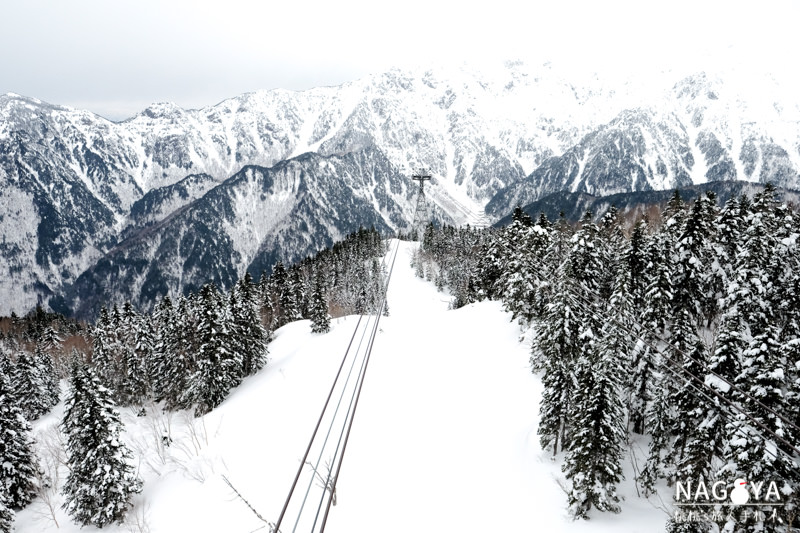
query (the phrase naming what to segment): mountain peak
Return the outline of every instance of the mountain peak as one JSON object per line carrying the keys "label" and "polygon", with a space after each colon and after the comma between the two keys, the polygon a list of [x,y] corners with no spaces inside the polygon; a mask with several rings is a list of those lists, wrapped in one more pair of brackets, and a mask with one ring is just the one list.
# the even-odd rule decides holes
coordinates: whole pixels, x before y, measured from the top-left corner
{"label": "mountain peak", "polygon": [[173,118],[181,117],[186,114],[186,110],[174,103],[170,102],[157,102],[152,104],[136,116],[145,116],[152,119]]}

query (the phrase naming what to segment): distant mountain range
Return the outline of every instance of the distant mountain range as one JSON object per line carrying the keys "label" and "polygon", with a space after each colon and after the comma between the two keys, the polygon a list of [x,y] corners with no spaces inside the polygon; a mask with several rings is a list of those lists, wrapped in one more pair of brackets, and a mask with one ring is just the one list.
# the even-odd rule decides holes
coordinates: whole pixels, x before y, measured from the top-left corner
{"label": "distant mountain range", "polygon": [[415,189],[408,176],[417,166],[430,169],[434,177],[427,190],[439,221],[488,225],[508,214],[515,205],[525,205],[558,191],[596,195],[665,189],[707,182],[743,180],[800,189],[800,100],[771,79],[745,86],[727,81],[724,76],[695,75],[671,82],[658,90],[642,90],[634,84],[607,86],[596,76],[577,83],[549,67],[510,63],[490,72],[463,68],[411,71],[394,70],[339,86],[296,92],[277,90],[246,94],[200,110],[185,110],[171,104],[155,104],[128,120],[115,123],[93,114],[11,94],[0,96],[0,263],[5,262],[7,275],[0,278],[0,313],[25,312],[40,302],[79,316],[93,316],[101,302],[129,300],[147,309],[160,294],[190,291],[209,279],[227,287],[247,270],[257,276],[280,258],[291,262],[328,244],[364,224],[389,232],[407,228],[413,217]]}

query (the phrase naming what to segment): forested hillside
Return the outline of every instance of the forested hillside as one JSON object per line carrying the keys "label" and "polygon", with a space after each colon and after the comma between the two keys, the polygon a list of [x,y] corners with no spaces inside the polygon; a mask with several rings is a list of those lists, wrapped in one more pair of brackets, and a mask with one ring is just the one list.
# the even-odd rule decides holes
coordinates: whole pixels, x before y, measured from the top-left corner
{"label": "forested hillside", "polygon": [[[120,438],[123,428],[119,410],[132,409],[142,417],[160,410],[167,412],[186,410],[199,417],[216,408],[244,380],[268,364],[272,332],[294,320],[311,319],[313,333],[328,332],[332,316],[374,311],[385,296],[385,273],[380,263],[386,245],[378,231],[362,229],[328,249],[289,267],[277,262],[271,274],[256,282],[246,275],[227,293],[208,282],[199,292],[173,299],[164,296],[152,314],[139,312],[130,304],[104,306],[96,323],[86,326],[40,309],[26,317],[5,318],[0,353],[0,464],[4,465],[0,489],[0,531],[10,531],[14,511],[22,509],[38,496],[49,505],[49,514],[55,521],[55,491],[64,495],[64,507],[75,523],[100,527],[124,520],[133,495],[142,490],[142,481],[135,474],[132,455]],[[64,435],[45,442],[32,441],[30,423],[49,413],[60,400],[60,379],[69,380],[61,429]],[[169,428],[153,422],[161,454],[173,443]],[[65,463],[70,473],[62,485],[59,481],[59,471]]]}
{"label": "forested hillside", "polygon": [[[513,223],[496,231],[428,227],[416,269],[452,292],[454,308],[485,298],[501,299],[521,324],[533,327],[532,371],[540,375],[544,386],[538,433],[542,446],[563,457],[562,468],[569,481],[567,504],[573,517],[587,517],[591,510],[618,511],[616,487],[621,480],[621,464],[634,442],[646,447],[646,461],[636,466],[636,480],[644,497],[654,493],[656,485],[710,487],[721,480],[726,502],[674,502],[676,511],[667,525],[668,531],[710,531],[713,523],[726,531],[788,531],[796,515],[800,480],[800,255],[797,250],[800,218],[792,208],[776,202],[773,186],[751,197],[732,197],[720,208],[713,193],[699,197],[687,206],[676,192],[657,220],[640,219],[629,234],[623,231],[614,208],[595,223],[590,212],[578,226],[541,217],[535,220],[517,209]],[[733,481],[766,486],[774,481],[775,491],[765,500],[763,490],[757,508],[736,508],[726,498]]]}

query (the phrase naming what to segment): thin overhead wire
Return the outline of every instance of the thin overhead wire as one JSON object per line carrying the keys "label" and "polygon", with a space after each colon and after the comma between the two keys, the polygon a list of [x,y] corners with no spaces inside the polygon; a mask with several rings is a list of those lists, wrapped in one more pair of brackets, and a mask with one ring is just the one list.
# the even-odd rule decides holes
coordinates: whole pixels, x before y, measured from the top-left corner
{"label": "thin overhead wire", "polygon": [[[330,423],[316,461],[293,527],[291,531],[295,532],[300,524],[314,479],[323,481],[319,504],[310,531],[315,531],[322,507],[327,496],[327,504],[323,527],[335,493],[335,488],[353,421],[369,359],[371,354],[379,322],[386,305],[386,296],[400,245],[398,240],[393,251],[385,256],[381,264],[384,269],[391,256],[391,263],[383,289],[380,305],[375,310],[375,314],[360,316],[349,342],[318,420],[291,486],[278,520],[273,528],[274,532],[279,533],[287,511],[293,499],[296,488],[305,468],[312,465],[307,461],[312,448],[319,445],[317,436],[325,418],[330,415]],[[344,399],[349,392],[350,401],[339,431],[339,436],[326,479],[319,474],[318,469],[334,428],[342,417],[338,416]],[[332,415],[328,414],[330,403],[335,391],[340,386],[341,390],[336,407]],[[341,382],[342,371],[349,356],[353,360],[343,385]],[[349,388],[355,366],[360,366],[350,392]],[[361,329],[361,337],[354,351],[354,340]],[[364,353],[361,357],[362,345],[366,346]],[[335,467],[336,475],[330,476]]]}

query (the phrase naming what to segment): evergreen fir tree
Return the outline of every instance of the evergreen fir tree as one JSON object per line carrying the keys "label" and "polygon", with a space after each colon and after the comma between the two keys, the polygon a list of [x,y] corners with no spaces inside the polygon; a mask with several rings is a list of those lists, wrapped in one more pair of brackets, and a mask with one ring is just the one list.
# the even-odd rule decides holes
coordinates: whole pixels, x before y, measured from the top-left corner
{"label": "evergreen fir tree", "polygon": [[14,391],[13,396],[17,399],[20,409],[27,420],[32,421],[47,413],[53,405],[48,392],[45,387],[45,377],[34,359],[34,355],[21,350],[17,355],[17,360],[12,374]]}
{"label": "evergreen fir tree", "polygon": [[638,313],[644,306],[645,289],[646,289],[647,248],[646,221],[642,220],[635,224],[631,236],[624,258],[630,277],[629,284],[632,304],[634,310]]}
{"label": "evergreen fir tree", "polygon": [[720,263],[726,268],[729,278],[736,258],[740,250],[742,233],[745,226],[745,217],[742,211],[740,201],[733,195],[725,204],[719,216],[716,226],[717,230],[716,237],[717,247],[719,250]]}
{"label": "evergreen fir tree", "polygon": [[656,359],[656,354],[651,343],[639,340],[631,350],[631,365],[632,371],[630,375],[628,384],[629,394],[628,407],[629,419],[632,431],[642,435],[645,431],[646,414],[648,406],[652,399],[652,390],[654,386]]}
{"label": "evergreen fir tree", "polygon": [[153,350],[152,326],[147,316],[141,315],[134,310],[130,302],[125,302],[120,316],[117,334],[117,341],[119,357],[116,370],[117,375],[116,386],[114,391],[117,402],[121,405],[142,406],[151,395],[151,371],[148,366],[152,364]]}
{"label": "evergreen fir tree", "polygon": [[47,405],[47,413],[53,407],[58,404],[60,397],[60,378],[54,366],[52,356],[37,344],[33,356],[41,379],[44,398]]}
{"label": "evergreen fir tree", "polygon": [[312,294],[310,303],[311,325],[311,331],[315,333],[327,333],[330,329],[330,316],[328,312],[328,306],[321,275],[317,274],[314,287]]}
{"label": "evergreen fir tree", "polygon": [[519,318],[524,323],[528,323],[543,311],[544,302],[541,296],[541,289],[544,282],[540,273],[541,267],[541,258],[551,244],[549,232],[537,224],[533,226],[521,226],[514,231],[510,230],[506,235],[511,239],[515,239],[511,243],[512,252],[507,259],[503,281],[503,298],[506,309],[511,312],[514,318]]}
{"label": "evergreen fir tree", "polygon": [[0,373],[0,469],[3,473],[0,477],[0,492],[3,496],[7,507],[13,509],[20,509],[26,506],[33,498],[36,486],[36,460],[30,435],[31,427],[23,415],[21,409],[17,406],[10,382],[6,373]]}
{"label": "evergreen fir tree", "polygon": [[[294,318],[288,318],[286,306],[291,304],[288,283],[288,274],[282,262],[278,261],[273,269],[272,275],[270,277],[270,292],[274,294],[275,306],[275,317],[273,329],[277,329],[290,322]],[[293,313],[292,309],[288,309],[289,315]]]}
{"label": "evergreen fir tree", "polygon": [[588,211],[584,216],[580,230],[573,235],[570,242],[572,244],[568,259],[570,277],[578,281],[584,296],[591,299],[600,295],[602,281],[605,277],[604,271],[606,267],[612,268],[609,264],[604,266],[598,227],[592,221],[592,214]]}
{"label": "evergreen fir tree", "polygon": [[562,468],[573,485],[568,497],[570,514],[576,518],[587,518],[589,510],[593,507],[601,511],[619,512],[619,498],[616,492],[616,486],[623,478],[621,468],[622,450],[625,434],[622,422],[624,416],[620,389],[618,361],[620,356],[619,338],[616,333],[608,332],[604,346],[598,346],[593,331],[585,327],[580,333],[581,353],[576,366],[576,381],[571,418],[573,431],[566,459]]}
{"label": "evergreen fir tree", "polygon": [[570,407],[575,389],[573,366],[580,353],[579,329],[581,324],[581,318],[575,313],[574,305],[567,296],[566,292],[563,288],[554,295],[553,301],[547,306],[545,314],[538,327],[534,343],[534,350],[531,362],[534,371],[543,371],[542,379],[543,389],[540,407],[540,421],[538,431],[542,447],[547,449],[552,443],[554,455],[558,452],[559,441],[563,449],[567,447]]}
{"label": "evergreen fir tree", "polygon": [[670,432],[675,414],[669,403],[669,398],[671,387],[666,385],[674,378],[665,372],[656,375],[653,399],[648,408],[646,415],[646,429],[651,438],[648,450],[648,457],[637,479],[643,489],[645,495],[654,494],[657,481],[665,477],[665,452],[670,450],[671,438]]}
{"label": "evergreen fir tree", "polygon": [[502,289],[500,283],[501,277],[506,263],[507,249],[506,241],[503,235],[506,230],[505,228],[498,232],[490,234],[488,238],[488,242],[485,247],[485,252],[478,257],[477,268],[477,282],[478,292],[481,297],[493,299],[502,296]]}
{"label": "evergreen fir tree", "polygon": [[0,533],[12,533],[14,530],[14,520],[15,514],[8,504],[7,497],[4,492],[5,491],[0,490]]}
{"label": "evergreen fir tree", "polygon": [[232,333],[230,337],[237,353],[241,354],[243,376],[253,375],[266,364],[268,351],[267,347],[268,339],[268,334],[262,325],[257,310],[257,300],[254,286],[248,272],[236,285],[232,291],[229,301],[229,312],[231,319]]}
{"label": "evergreen fir tree", "polygon": [[197,322],[197,313],[194,305],[186,297],[180,297],[174,313],[162,315],[169,321],[161,325],[163,344],[164,364],[160,367],[163,374],[160,399],[164,400],[167,409],[182,409],[191,407],[192,400],[188,393],[190,376],[195,372],[198,347],[196,340]]}
{"label": "evergreen fir tree", "polygon": [[[781,365],[781,348],[773,325],[768,325],[755,333],[743,355],[742,368],[735,382],[737,388],[732,393],[732,398],[745,412],[775,433],[791,440],[793,436],[775,414],[788,412],[783,391],[785,370]],[[725,465],[719,474],[729,482],[736,478],[764,480],[776,480],[780,482],[779,490],[786,495],[792,495],[789,505],[795,505],[795,495],[798,479],[798,466],[790,455],[780,452],[781,444],[742,414],[738,412],[726,426],[726,445],[724,449]],[[746,525],[745,531],[760,531],[767,525],[763,520],[754,524]],[[763,511],[768,515],[771,509],[764,507]]]}
{"label": "evergreen fir tree", "polygon": [[262,273],[258,283],[258,300],[260,304],[259,315],[268,335],[268,339],[271,339],[273,329],[277,326],[277,311],[276,304],[271,278]]}
{"label": "evergreen fir tree", "polygon": [[703,410],[704,400],[697,391],[698,379],[701,383],[705,376],[704,366],[707,362],[706,350],[698,335],[688,308],[679,310],[672,329],[670,343],[666,350],[666,356],[671,360],[664,363],[673,367],[682,366],[681,379],[696,386],[675,386],[671,388],[670,403],[680,415],[672,419],[673,424],[669,432],[676,437],[669,462],[678,466],[678,470],[669,473],[669,480],[675,480],[677,475],[680,479],[689,479],[691,473],[708,472],[711,455],[691,458],[696,464],[686,465],[685,450],[687,443],[696,437],[696,432],[705,415]]}
{"label": "evergreen fir tree", "polygon": [[706,272],[710,270],[707,265],[710,253],[706,244],[706,237],[709,233],[710,228],[706,227],[704,204],[699,200],[694,203],[691,211],[685,222],[676,244],[676,251],[673,274],[673,306],[676,311],[687,310],[693,319],[704,315],[703,310],[711,305],[706,302],[707,293],[706,286],[707,276]]}
{"label": "evergreen fir tree", "polygon": [[153,376],[153,393],[156,401],[163,401],[170,394],[171,384],[168,379],[169,368],[174,356],[171,350],[173,342],[173,332],[172,328],[173,316],[172,299],[166,294],[157,305],[153,313],[152,323],[154,332],[152,362]]}
{"label": "evergreen fir tree", "polygon": [[[722,429],[723,422],[721,409],[718,401],[710,403],[696,391],[694,387],[679,387],[673,397],[673,404],[680,415],[674,430],[675,436],[675,471],[669,479],[682,481],[703,479],[710,484],[713,480],[713,461],[716,451],[716,439]],[[698,338],[695,346],[685,359],[683,366],[685,375],[692,375],[702,380],[705,375],[703,368],[705,364],[705,350]]]}
{"label": "evergreen fir tree", "polygon": [[303,284],[300,275],[299,268],[294,267],[289,270],[284,290],[281,297],[281,306],[283,311],[285,323],[289,323],[303,318],[302,312],[305,296],[303,290]]}
{"label": "evergreen fir tree", "polygon": [[672,267],[669,254],[668,241],[663,232],[655,236],[650,242],[647,253],[650,278],[646,286],[644,297],[645,308],[642,312],[642,325],[653,337],[657,337],[665,331],[668,324],[672,306],[674,291],[672,275]]}
{"label": "evergreen fir tree", "polygon": [[101,381],[109,388],[114,389],[117,381],[116,361],[116,339],[114,333],[114,326],[111,322],[111,318],[105,306],[102,306],[97,321],[91,331],[92,337],[92,362]]}
{"label": "evergreen fir tree", "polygon": [[69,473],[63,489],[65,499],[63,507],[76,523],[82,526],[92,524],[101,528],[109,524],[122,522],[130,506],[131,495],[141,491],[142,481],[135,476],[131,463],[131,455],[121,439],[122,426],[118,413],[113,407],[110,391],[101,385],[92,368],[75,366],[65,407],[65,414],[62,427],[67,439],[67,461]]}
{"label": "evergreen fir tree", "polygon": [[231,389],[237,386],[242,381],[242,355],[230,351],[229,328],[224,305],[214,284],[205,284],[200,293],[200,314],[196,330],[200,347],[196,356],[196,369],[189,379],[181,401],[182,405],[195,405],[195,415],[200,416],[209,412],[223,401]]}

